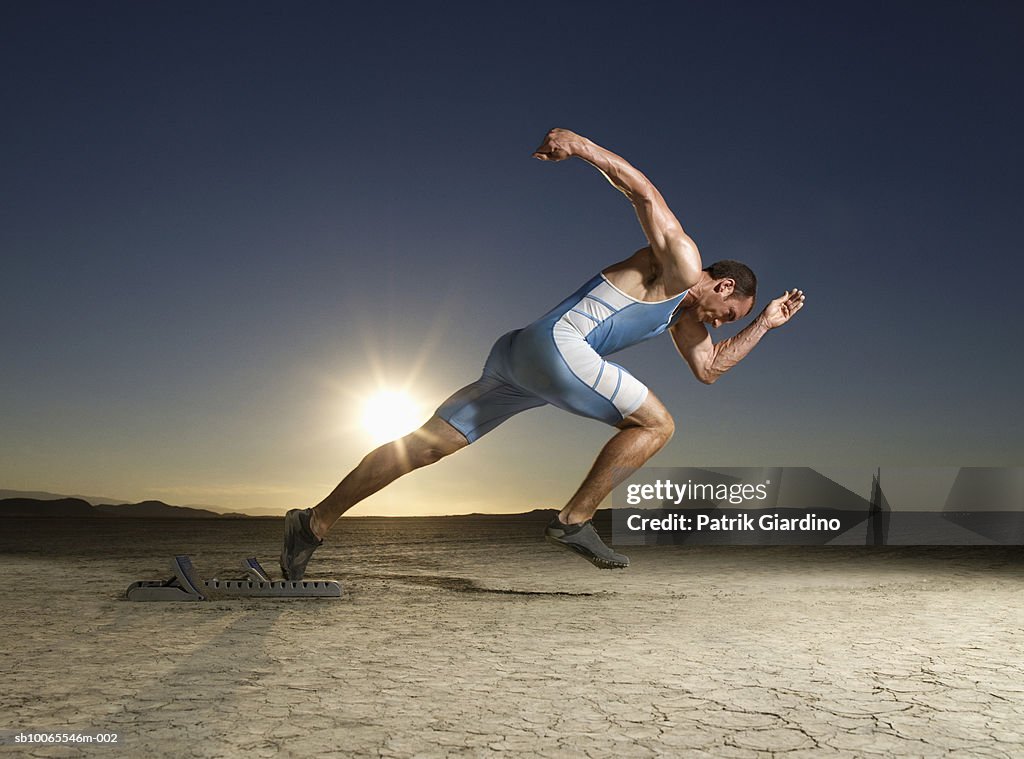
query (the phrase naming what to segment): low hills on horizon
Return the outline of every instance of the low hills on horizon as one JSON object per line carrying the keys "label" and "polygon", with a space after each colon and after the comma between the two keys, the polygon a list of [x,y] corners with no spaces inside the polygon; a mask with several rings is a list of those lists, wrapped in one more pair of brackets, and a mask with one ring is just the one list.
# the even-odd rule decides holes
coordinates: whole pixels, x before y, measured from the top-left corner
{"label": "low hills on horizon", "polygon": [[[62,495],[40,491],[16,491],[0,489],[0,518],[121,518],[172,519],[256,519],[281,518],[284,514],[256,514],[214,511],[218,507],[181,506],[171,505],[158,500],[150,500],[134,503],[109,499],[110,503],[91,503],[88,497]],[[523,513],[478,513],[449,516],[476,517],[536,517],[541,514],[545,520],[550,518],[551,509],[537,509]],[[404,518],[367,516],[362,518]]]}
{"label": "low hills on horizon", "polygon": [[177,506],[154,500],[134,503],[100,504],[94,505],[81,498],[65,497],[46,499],[17,497],[0,499],[0,517],[108,518],[106,517],[162,518],[261,518],[256,516],[237,512],[221,513],[207,509]]}

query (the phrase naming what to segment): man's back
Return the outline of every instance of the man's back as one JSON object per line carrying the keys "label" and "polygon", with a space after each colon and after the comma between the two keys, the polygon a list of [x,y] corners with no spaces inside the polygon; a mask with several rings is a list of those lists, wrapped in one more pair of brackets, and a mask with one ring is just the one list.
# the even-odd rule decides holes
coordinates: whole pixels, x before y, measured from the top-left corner
{"label": "man's back", "polygon": [[617,289],[637,300],[651,302],[670,299],[689,288],[681,282],[671,282],[659,263],[650,246],[645,246],[627,258],[605,268],[602,273]]}
{"label": "man's back", "polygon": [[520,339],[535,343],[553,344],[562,353],[573,350],[573,342],[583,341],[600,356],[606,356],[630,346],[661,334],[671,325],[686,291],[661,299],[651,299],[649,295],[661,288],[636,286],[641,281],[642,273],[635,269],[621,268],[609,274],[603,271],[591,278],[557,306],[522,330]]}

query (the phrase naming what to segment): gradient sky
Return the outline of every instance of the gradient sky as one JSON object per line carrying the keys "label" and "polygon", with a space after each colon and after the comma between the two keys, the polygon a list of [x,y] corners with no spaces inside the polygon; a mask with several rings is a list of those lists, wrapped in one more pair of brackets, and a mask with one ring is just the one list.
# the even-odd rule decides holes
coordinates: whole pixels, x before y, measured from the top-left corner
{"label": "gradient sky", "polygon": [[[317,502],[373,445],[358,423],[360,403],[379,385],[410,388],[428,413],[452,391],[476,378],[493,339],[540,316],[597,271],[645,244],[628,202],[582,161],[546,165],[528,157],[548,127],[570,127],[628,158],[657,184],[708,262],[739,257],[758,271],[763,302],[791,286],[806,291],[808,306],[712,388],[696,383],[665,335],[616,358],[650,386],[676,416],[677,436],[652,463],[658,466],[1014,466],[1024,464],[1019,296],[1024,230],[1024,6],[1015,2],[857,3],[773,2],[479,4],[8,2],[0,9],[2,223],[0,227],[0,487],[87,493],[271,512]],[[527,412],[437,467],[416,473],[352,511],[352,515],[520,511],[563,504],[610,432],[604,425],[549,408]]]}

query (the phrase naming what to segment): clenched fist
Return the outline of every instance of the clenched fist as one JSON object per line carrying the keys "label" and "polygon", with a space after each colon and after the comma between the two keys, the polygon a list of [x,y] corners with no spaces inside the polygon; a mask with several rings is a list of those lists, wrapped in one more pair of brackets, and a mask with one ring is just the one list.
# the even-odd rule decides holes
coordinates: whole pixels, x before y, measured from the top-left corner
{"label": "clenched fist", "polygon": [[585,139],[579,135],[566,129],[554,128],[549,131],[541,144],[532,155],[540,160],[557,162],[568,158],[574,155]]}

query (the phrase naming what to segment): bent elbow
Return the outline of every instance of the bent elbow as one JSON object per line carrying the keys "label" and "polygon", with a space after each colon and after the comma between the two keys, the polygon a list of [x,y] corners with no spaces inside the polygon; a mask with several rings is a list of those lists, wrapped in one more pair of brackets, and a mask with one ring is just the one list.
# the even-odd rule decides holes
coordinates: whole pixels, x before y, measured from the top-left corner
{"label": "bent elbow", "polygon": [[719,377],[718,373],[708,372],[702,372],[698,377],[700,382],[706,385],[711,385],[715,383]]}

